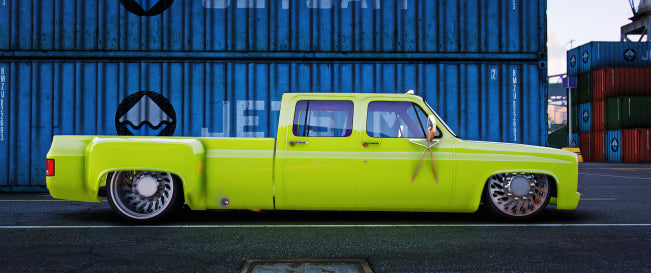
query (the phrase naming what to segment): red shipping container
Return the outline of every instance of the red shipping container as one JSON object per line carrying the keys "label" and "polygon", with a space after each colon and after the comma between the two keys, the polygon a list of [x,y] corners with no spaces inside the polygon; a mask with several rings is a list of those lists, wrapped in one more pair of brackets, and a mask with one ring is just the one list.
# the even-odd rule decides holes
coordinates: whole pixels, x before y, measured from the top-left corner
{"label": "red shipping container", "polygon": [[593,140],[593,133],[591,132],[581,132],[583,133],[579,133],[579,146],[580,148],[583,161],[592,161]]}
{"label": "red shipping container", "polygon": [[606,122],[607,118],[606,113],[606,102],[605,100],[601,100],[599,101],[593,101],[591,105],[592,107],[592,130],[595,131],[602,131],[606,130]]}
{"label": "red shipping container", "polygon": [[640,129],[627,129],[622,131],[622,139],[621,143],[622,153],[622,161],[630,163],[636,163],[640,162],[639,151],[639,135]]}
{"label": "red shipping container", "polygon": [[600,162],[605,162],[607,158],[607,149],[611,147],[607,143],[607,131],[600,131],[598,132],[593,132],[593,143],[592,155],[591,161]]}
{"label": "red shipping container", "polygon": [[641,96],[651,96],[651,68],[605,68],[593,71],[591,77],[591,96],[593,101],[600,100],[611,97],[626,96],[630,97]]}
{"label": "red shipping container", "polygon": [[639,145],[638,150],[639,148],[639,156],[640,162],[648,163],[651,162],[651,129],[638,129]]}

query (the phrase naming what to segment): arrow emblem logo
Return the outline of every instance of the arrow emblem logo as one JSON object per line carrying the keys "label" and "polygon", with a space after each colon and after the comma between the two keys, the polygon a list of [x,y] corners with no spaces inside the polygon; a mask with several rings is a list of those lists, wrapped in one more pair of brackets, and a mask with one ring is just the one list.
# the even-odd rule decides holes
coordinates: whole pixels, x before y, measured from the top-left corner
{"label": "arrow emblem logo", "polygon": [[636,54],[635,50],[628,48],[629,49],[625,50],[623,55],[625,60],[630,62],[635,60],[636,58]]}
{"label": "arrow emblem logo", "polygon": [[174,0],[120,0],[120,2],[124,8],[133,13],[139,16],[154,16],[160,14],[171,6]]}
{"label": "arrow emblem logo", "polygon": [[588,122],[589,118],[589,115],[588,110],[584,110],[582,114],[583,123],[584,122]]}
{"label": "arrow emblem logo", "polygon": [[587,63],[589,59],[589,53],[586,51],[584,51],[583,56],[583,63]]}
{"label": "arrow emblem logo", "polygon": [[611,142],[611,149],[613,152],[617,152],[618,150],[619,144],[617,138],[613,138]]}

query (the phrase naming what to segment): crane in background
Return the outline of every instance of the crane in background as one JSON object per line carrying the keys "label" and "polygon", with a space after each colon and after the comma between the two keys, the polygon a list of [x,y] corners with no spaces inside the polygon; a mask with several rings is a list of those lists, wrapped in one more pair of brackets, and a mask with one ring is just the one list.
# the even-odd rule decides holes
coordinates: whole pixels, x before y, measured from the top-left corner
{"label": "crane in background", "polygon": [[637,40],[639,42],[645,41],[649,42],[649,32],[651,28],[651,0],[629,0],[630,7],[633,13],[633,17],[629,18],[632,22],[628,24],[621,27],[621,41],[625,42],[630,41],[634,41],[632,36],[640,35]]}

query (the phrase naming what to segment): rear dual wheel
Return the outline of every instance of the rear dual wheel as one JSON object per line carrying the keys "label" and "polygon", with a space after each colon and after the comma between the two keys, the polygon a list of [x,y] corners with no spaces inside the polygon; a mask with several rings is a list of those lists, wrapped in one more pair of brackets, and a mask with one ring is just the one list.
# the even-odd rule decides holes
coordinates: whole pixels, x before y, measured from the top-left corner
{"label": "rear dual wheel", "polygon": [[546,175],[541,174],[521,173],[506,173],[491,176],[487,182],[484,192],[484,200],[491,212],[496,215],[510,219],[527,219],[533,217],[543,211],[550,199],[552,193],[550,191],[550,183]]}
{"label": "rear dual wheel", "polygon": [[183,196],[180,184],[171,173],[167,172],[136,170],[129,171],[120,171],[112,173],[108,182],[107,193],[107,198],[111,206],[118,215],[127,220],[138,223],[145,223],[158,220],[168,215],[183,204],[181,200]]}

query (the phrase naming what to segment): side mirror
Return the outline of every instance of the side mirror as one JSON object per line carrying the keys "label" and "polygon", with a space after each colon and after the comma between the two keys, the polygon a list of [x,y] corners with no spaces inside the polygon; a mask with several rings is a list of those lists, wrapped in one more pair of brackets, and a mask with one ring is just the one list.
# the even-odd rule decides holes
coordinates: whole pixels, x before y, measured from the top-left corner
{"label": "side mirror", "polygon": [[426,136],[428,143],[432,141],[432,140],[436,134],[436,120],[434,116],[433,115],[429,115],[428,117],[427,126],[427,134]]}

